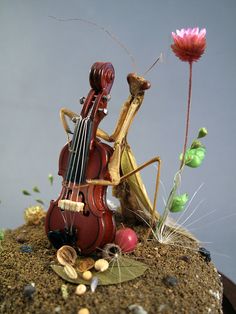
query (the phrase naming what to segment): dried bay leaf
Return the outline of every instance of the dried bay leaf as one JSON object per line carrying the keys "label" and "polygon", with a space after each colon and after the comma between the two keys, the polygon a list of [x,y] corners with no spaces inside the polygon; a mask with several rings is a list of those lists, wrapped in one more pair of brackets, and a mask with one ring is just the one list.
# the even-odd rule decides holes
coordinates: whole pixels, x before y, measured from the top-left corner
{"label": "dried bay leaf", "polygon": [[[148,266],[145,264],[130,258],[121,256],[123,257],[119,257],[118,262],[114,260],[114,263],[111,263],[109,269],[104,272],[100,272],[92,271],[93,275],[98,278],[98,285],[109,285],[116,284],[132,280],[142,275],[147,270]],[[52,269],[62,278],[66,281],[71,283],[78,284],[83,284],[88,285],[90,284],[81,277],[76,279],[72,279],[68,277],[64,271],[62,266],[56,265],[51,265]]]}

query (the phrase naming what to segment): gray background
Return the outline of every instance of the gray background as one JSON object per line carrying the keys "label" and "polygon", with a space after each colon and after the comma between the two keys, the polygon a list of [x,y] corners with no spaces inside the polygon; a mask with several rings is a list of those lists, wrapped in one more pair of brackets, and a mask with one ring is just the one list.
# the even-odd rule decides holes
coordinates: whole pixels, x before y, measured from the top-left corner
{"label": "gray background", "polygon": [[[214,0],[118,1],[24,1],[0,0],[0,145],[1,149],[0,178],[1,185],[0,196],[0,228],[15,227],[23,222],[23,212],[25,207],[34,204],[34,200],[21,194],[22,188],[31,189],[35,184],[41,188],[41,198],[48,201],[52,198],[56,198],[61,188],[61,178],[57,177],[58,156],[66,138],[59,120],[59,109],[65,106],[76,112],[80,111],[79,97],[86,95],[89,89],[88,74],[91,65],[96,61],[111,61],[116,69],[116,78],[112,91],[112,99],[109,105],[109,115],[102,123],[102,127],[110,133],[113,129],[121,106],[128,94],[126,78],[128,73],[134,71],[129,58],[119,46],[102,31],[82,22],[59,22],[50,18],[50,15],[67,18],[84,18],[100,24],[114,33],[130,50],[136,58],[140,75],[151,65],[162,51],[164,55],[164,61],[153,69],[146,77],[152,82],[152,87],[146,94],[145,101],[130,130],[129,140],[139,164],[156,155],[160,155],[163,161],[163,165],[161,177],[167,191],[171,188],[172,178],[178,167],[178,154],[182,150],[184,130],[188,77],[187,64],[181,62],[170,52],[171,32],[180,27],[197,26],[207,28],[207,52],[193,68],[193,95],[190,132],[190,139],[194,138],[199,127],[206,126],[210,132],[205,141],[207,148],[207,157],[200,169],[186,169],[183,176],[181,192],[188,192],[191,196],[203,181],[204,185],[189,208],[189,214],[204,199],[190,220],[195,222],[190,228],[212,253],[214,261],[219,269],[236,281],[235,218],[235,110],[236,42],[235,38],[236,18],[236,0],[218,1]],[[148,191],[152,195],[156,168],[152,166],[143,172]],[[55,185],[51,189],[46,177],[50,171],[55,175]],[[165,194],[161,188],[158,209],[163,209],[162,198]]]}

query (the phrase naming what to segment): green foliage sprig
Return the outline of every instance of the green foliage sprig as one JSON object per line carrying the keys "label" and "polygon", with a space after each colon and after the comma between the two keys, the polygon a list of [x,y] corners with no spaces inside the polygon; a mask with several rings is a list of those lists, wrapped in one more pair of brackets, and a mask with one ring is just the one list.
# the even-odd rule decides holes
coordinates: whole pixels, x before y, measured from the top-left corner
{"label": "green foliage sprig", "polygon": [[[32,188],[32,192],[28,191],[29,190],[24,189],[22,190],[22,194],[26,196],[32,196],[32,193],[33,191],[33,194],[39,194],[41,193],[39,187],[37,186],[35,186]],[[53,175],[51,174],[48,175],[48,180],[51,186],[53,185],[54,179]],[[38,198],[34,198],[34,200],[38,203],[42,205],[46,204],[45,203],[42,199]]]}
{"label": "green foliage sprig", "polygon": [[170,212],[174,213],[183,211],[188,201],[188,194],[186,193],[178,196],[177,191],[180,185],[181,180],[181,176],[185,166],[191,167],[192,168],[196,168],[200,166],[205,158],[206,150],[205,146],[198,139],[205,137],[208,133],[206,128],[200,128],[198,134],[197,138],[193,141],[190,147],[186,150],[185,154],[184,163],[183,160],[183,154],[180,155],[181,166],[177,173],[175,174],[171,191],[168,197],[164,211],[157,224],[154,232],[158,235],[162,235],[165,224],[167,219]]}
{"label": "green foliage sprig", "polygon": [[4,237],[5,233],[3,229],[0,229],[0,250],[2,250],[2,242],[4,239]]}

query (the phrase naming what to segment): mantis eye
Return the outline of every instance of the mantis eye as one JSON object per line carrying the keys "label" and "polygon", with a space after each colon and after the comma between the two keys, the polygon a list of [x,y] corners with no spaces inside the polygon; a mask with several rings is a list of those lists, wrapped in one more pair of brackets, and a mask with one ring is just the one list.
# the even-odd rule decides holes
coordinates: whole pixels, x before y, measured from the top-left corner
{"label": "mantis eye", "polygon": [[136,76],[136,74],[134,73],[129,73],[127,77],[128,84],[130,85],[130,83],[133,77],[134,79]]}
{"label": "mantis eye", "polygon": [[146,90],[150,88],[151,87],[151,83],[148,81],[144,81],[142,84],[142,90]]}

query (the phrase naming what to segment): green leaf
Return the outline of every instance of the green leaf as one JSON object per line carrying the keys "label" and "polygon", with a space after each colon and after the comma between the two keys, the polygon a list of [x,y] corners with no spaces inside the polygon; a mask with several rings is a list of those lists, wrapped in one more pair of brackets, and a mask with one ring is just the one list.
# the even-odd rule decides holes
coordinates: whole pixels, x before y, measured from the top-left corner
{"label": "green leaf", "polygon": [[52,174],[49,174],[48,177],[48,179],[51,185],[53,185],[54,178]]}
{"label": "green leaf", "polygon": [[[109,285],[116,284],[132,280],[144,274],[148,267],[147,265],[138,261],[122,256],[113,262],[111,262],[109,268],[104,272],[100,272],[92,271],[93,275],[94,276],[98,277],[98,285]],[[66,281],[72,283],[77,284],[81,284],[90,285],[90,282],[83,280],[80,276],[76,279],[72,279],[68,277],[64,271],[64,267],[57,265],[51,265],[52,269],[62,278]]]}
{"label": "green leaf", "polygon": [[23,195],[30,196],[32,194],[30,192],[26,190],[22,190]]}
{"label": "green leaf", "polygon": [[39,204],[44,205],[44,202],[40,199],[39,199],[34,200],[38,203],[41,203]]}
{"label": "green leaf", "polygon": [[4,240],[4,230],[2,229],[0,229],[0,241]]}
{"label": "green leaf", "polygon": [[40,191],[38,187],[36,186],[34,186],[33,189],[34,192],[39,193],[40,193]]}

